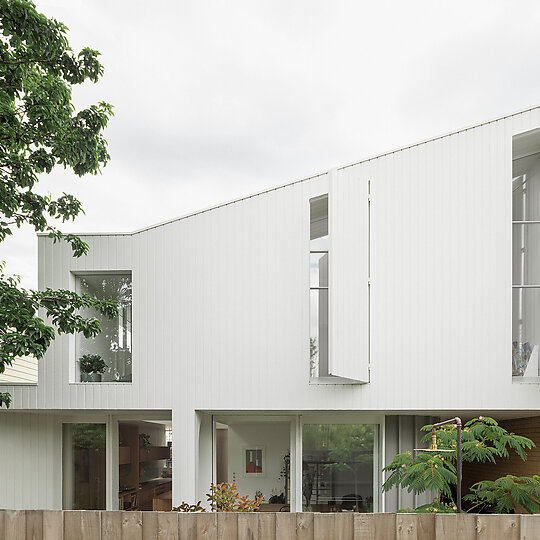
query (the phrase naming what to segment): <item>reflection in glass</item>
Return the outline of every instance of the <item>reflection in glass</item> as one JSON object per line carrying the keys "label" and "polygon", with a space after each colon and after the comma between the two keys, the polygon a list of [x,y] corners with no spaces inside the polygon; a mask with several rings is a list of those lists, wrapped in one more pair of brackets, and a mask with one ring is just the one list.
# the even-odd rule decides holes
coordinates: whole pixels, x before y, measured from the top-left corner
{"label": "reflection in glass", "polygon": [[331,511],[349,511],[372,512],[374,488],[373,481],[373,463],[376,431],[376,425],[346,424],[305,424],[303,428],[303,484],[302,488],[304,509],[308,511],[322,512]]}
{"label": "reflection in glass", "polygon": [[513,198],[512,205],[512,278],[513,288],[512,311],[512,376],[539,377],[538,346],[540,339],[540,253],[538,248],[540,241],[540,188],[538,169],[533,166],[529,169],[523,169],[524,162],[519,165],[525,173],[513,178],[512,185]]}
{"label": "reflection in glass", "polygon": [[532,223],[528,224],[518,223],[513,223],[512,253],[512,285],[540,285],[540,250],[535,246],[540,246],[540,223]]}
{"label": "reflection in glass", "polygon": [[85,424],[64,424],[63,429],[64,451],[64,466],[63,475],[64,481],[63,504],[64,509],[83,510],[98,510],[106,508],[106,456],[105,451],[106,429],[105,424]]}
{"label": "reflection in glass", "polygon": [[[536,288],[514,288],[512,295],[513,299],[512,306],[513,317],[512,318],[512,376],[523,376],[532,358],[536,361],[538,353],[538,345],[540,342],[540,289]],[[529,374],[531,376],[539,376],[535,368],[535,372]]]}
{"label": "reflection in glass", "polygon": [[328,376],[328,280],[329,258],[328,249],[329,245],[328,228],[328,195],[310,199],[310,377]]}
{"label": "reflection in glass", "polygon": [[313,253],[310,254],[310,288],[328,287],[328,253],[323,253],[319,252]]}
{"label": "reflection in glass", "polygon": [[101,376],[101,382],[132,382],[132,357],[131,353],[132,335],[132,279],[130,274],[97,274],[93,275],[77,275],[77,291],[104,300],[115,300],[118,304],[118,316],[111,320],[91,309],[82,309],[80,312],[83,317],[96,317],[101,323],[101,333],[92,338],[85,338],[82,334],[78,334],[76,340],[76,356],[77,360],[85,354],[99,354],[107,365],[107,369]]}
{"label": "reflection in glass", "polygon": [[323,376],[328,373],[328,289],[311,289],[310,294],[310,331],[311,377]]}

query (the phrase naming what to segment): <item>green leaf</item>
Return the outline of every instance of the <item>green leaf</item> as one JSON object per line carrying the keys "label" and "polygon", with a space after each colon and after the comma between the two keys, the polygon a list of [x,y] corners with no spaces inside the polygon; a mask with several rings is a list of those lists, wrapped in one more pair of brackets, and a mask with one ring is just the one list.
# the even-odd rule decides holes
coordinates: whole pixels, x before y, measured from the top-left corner
{"label": "green leaf", "polygon": [[[103,133],[113,112],[111,105],[101,102],[77,111],[72,102],[72,86],[89,80],[96,83],[103,74],[98,51],[88,47],[75,54],[67,43],[67,26],[38,12],[34,3],[27,0],[0,0],[0,30],[3,37],[0,41],[0,242],[13,234],[16,229],[28,223],[36,232],[47,232],[54,242],[64,241],[70,244],[74,257],[87,255],[88,245],[75,235],[60,232],[55,224],[74,220],[83,210],[79,201],[72,194],[64,193],[57,197],[41,195],[36,188],[40,175],[50,173],[57,164],[70,169],[78,176],[98,174],[110,159]],[[96,318],[84,318],[77,313],[80,308],[91,307],[109,317],[115,316],[115,303],[103,302],[68,291],[24,291],[15,277],[3,275],[3,265],[0,272],[0,373],[18,356],[31,354],[41,359],[55,336],[55,329],[60,333],[81,333],[90,338],[101,331]],[[39,316],[39,308],[44,308],[53,325],[47,325]],[[10,406],[9,395],[0,394],[0,405]]]}

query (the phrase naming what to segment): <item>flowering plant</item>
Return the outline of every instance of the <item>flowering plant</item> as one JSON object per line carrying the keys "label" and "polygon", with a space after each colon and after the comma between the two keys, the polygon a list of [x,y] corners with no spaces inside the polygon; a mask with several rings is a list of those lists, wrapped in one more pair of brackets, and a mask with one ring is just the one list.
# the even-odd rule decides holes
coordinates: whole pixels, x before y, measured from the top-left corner
{"label": "flowering plant", "polygon": [[213,510],[219,512],[251,512],[258,511],[260,504],[264,501],[263,497],[257,496],[251,500],[248,495],[240,496],[236,482],[236,480],[230,483],[211,484],[210,491],[207,495],[207,499],[211,504]]}

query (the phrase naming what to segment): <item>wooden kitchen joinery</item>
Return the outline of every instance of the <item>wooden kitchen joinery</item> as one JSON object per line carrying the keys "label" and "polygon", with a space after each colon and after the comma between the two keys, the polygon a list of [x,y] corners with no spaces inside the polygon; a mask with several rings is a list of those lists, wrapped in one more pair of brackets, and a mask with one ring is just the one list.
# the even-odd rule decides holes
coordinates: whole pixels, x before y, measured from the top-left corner
{"label": "wooden kitchen joinery", "polygon": [[[171,499],[168,495],[172,488],[172,479],[160,476],[164,467],[160,467],[159,461],[170,460],[171,446],[160,446],[141,444],[143,429],[139,424],[120,423],[119,428],[119,492],[118,496],[119,500],[118,507],[123,510],[152,510],[155,505],[166,511],[171,509]],[[157,472],[152,478],[148,478],[148,470]]]}

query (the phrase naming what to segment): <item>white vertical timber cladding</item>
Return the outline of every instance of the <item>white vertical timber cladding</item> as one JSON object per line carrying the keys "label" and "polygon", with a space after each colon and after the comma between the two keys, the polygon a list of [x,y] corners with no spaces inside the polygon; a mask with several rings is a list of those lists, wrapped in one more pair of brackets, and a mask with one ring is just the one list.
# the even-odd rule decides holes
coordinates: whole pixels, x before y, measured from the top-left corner
{"label": "white vertical timber cladding", "polygon": [[0,414],[0,470],[0,508],[17,509],[59,509],[61,494],[59,483],[57,479],[58,463],[61,454],[56,420],[53,415],[30,413],[18,413],[2,410]]}
{"label": "white vertical timber cladding", "polygon": [[329,373],[334,376],[349,379],[353,382],[369,383],[369,218],[368,179],[359,175],[360,170],[356,167],[329,171],[329,236],[330,240],[329,271]]}

